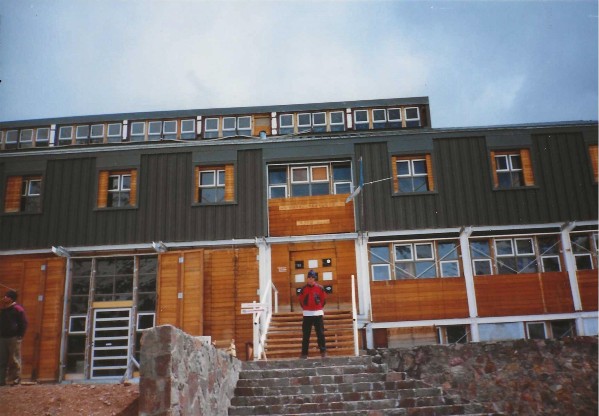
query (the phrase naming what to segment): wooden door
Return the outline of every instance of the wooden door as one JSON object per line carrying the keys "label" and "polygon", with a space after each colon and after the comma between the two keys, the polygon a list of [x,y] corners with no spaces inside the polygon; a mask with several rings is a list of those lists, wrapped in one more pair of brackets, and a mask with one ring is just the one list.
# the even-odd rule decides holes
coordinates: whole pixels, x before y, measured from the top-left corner
{"label": "wooden door", "polygon": [[291,311],[302,311],[297,300],[297,290],[306,285],[307,275],[310,270],[314,270],[317,274],[318,278],[317,283],[323,286],[328,291],[327,302],[325,309],[339,309],[339,280],[337,274],[337,262],[336,249],[334,247],[326,249],[309,250],[301,251],[291,251],[289,259],[289,274],[291,307]]}

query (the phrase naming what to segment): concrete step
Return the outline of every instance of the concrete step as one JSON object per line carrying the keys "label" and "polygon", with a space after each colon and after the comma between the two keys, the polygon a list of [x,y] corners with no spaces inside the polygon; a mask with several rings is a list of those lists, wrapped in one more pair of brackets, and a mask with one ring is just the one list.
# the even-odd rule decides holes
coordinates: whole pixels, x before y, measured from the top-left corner
{"label": "concrete step", "polygon": [[312,376],[325,376],[336,375],[357,374],[372,373],[384,375],[385,368],[376,364],[357,364],[355,365],[348,365],[336,366],[330,365],[317,367],[301,368],[278,368],[258,370],[242,370],[239,376],[240,379],[257,379],[280,378],[300,378]]}
{"label": "concrete step", "polygon": [[267,379],[263,378],[247,379],[239,379],[236,387],[267,387],[271,388],[276,387],[302,386],[309,385],[313,385],[317,383],[329,385],[330,384],[357,383],[364,382],[369,383],[380,382],[384,381],[384,376],[375,373],[371,374],[365,374],[349,374],[339,375],[317,376],[309,376],[303,377],[282,379],[280,378],[273,378]]}

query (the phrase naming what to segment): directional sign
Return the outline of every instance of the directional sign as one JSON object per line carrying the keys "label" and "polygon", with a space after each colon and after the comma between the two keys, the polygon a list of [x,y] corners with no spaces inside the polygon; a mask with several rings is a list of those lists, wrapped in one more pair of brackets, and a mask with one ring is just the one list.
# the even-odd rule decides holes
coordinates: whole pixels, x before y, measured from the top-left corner
{"label": "directional sign", "polygon": [[242,309],[261,308],[266,308],[266,304],[261,303],[257,303],[253,302],[254,303],[242,303],[241,306]]}
{"label": "directional sign", "polygon": [[266,308],[259,308],[243,309],[242,307],[241,312],[241,314],[250,314],[264,312],[266,311]]}

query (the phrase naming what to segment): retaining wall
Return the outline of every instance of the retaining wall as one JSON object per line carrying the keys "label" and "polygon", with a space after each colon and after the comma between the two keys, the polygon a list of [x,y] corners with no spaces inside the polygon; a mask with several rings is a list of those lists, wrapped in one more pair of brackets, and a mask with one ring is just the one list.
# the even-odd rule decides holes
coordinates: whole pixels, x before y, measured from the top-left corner
{"label": "retaining wall", "polygon": [[208,342],[199,340],[170,325],[163,325],[148,330],[141,339],[139,414],[145,416],[174,415],[194,415],[215,416],[226,415],[241,369],[241,362],[223,351],[217,349]]}
{"label": "retaining wall", "polygon": [[387,363],[392,370],[406,372],[409,376],[443,388],[446,393],[460,395],[462,399],[484,403],[490,410],[516,415],[597,415],[598,368],[597,363],[598,354],[597,337],[576,337],[559,340],[522,340],[502,342],[420,346],[407,349],[383,349],[368,351],[372,355],[378,356],[381,361]]}

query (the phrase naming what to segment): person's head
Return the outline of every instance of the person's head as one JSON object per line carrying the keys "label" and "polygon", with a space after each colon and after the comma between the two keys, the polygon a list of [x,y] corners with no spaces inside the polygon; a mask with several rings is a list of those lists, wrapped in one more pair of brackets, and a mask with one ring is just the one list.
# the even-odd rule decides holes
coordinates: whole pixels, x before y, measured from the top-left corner
{"label": "person's head", "polygon": [[17,300],[17,293],[16,291],[11,289],[12,290],[8,290],[5,294],[5,298],[7,298],[14,302]]}
{"label": "person's head", "polygon": [[316,280],[317,280],[317,273],[312,270],[311,270],[308,272],[307,279],[308,277],[307,281],[309,285],[314,285]]}

